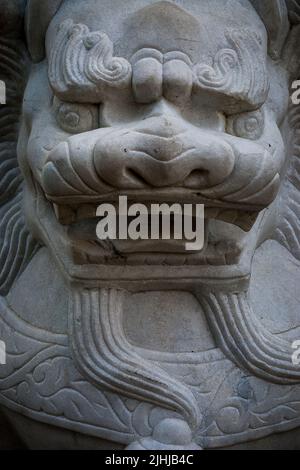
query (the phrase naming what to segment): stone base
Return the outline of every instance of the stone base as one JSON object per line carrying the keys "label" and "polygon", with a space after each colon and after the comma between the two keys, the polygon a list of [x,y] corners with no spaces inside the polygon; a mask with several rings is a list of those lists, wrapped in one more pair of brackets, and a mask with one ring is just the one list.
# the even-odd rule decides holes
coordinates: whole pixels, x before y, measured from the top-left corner
{"label": "stone base", "polygon": [[[23,442],[23,445],[14,435],[14,440],[10,441],[9,447],[3,448],[20,449],[25,445],[29,450],[121,450],[126,447],[114,442],[96,438],[79,433],[66,430],[53,426],[37,422],[16,413],[6,410],[5,414],[8,420],[16,430]],[[218,450],[224,449],[227,450],[300,450],[300,428],[287,432],[274,434],[265,438],[237,445],[215,449]],[[0,449],[2,449],[3,442],[6,432],[0,438]]]}
{"label": "stone base", "polygon": [[[17,432],[27,449],[34,450],[122,450],[125,446],[114,442],[89,436],[54,426],[35,421],[31,419],[8,410],[5,410],[5,414],[9,422]],[[2,435],[0,435],[0,442],[2,439]],[[17,449],[20,449],[19,445],[17,445]]]}
{"label": "stone base", "polygon": [[15,428],[14,430],[9,421],[5,415],[1,411],[0,416],[0,451],[7,450],[21,450],[25,448],[25,446],[17,434]]}

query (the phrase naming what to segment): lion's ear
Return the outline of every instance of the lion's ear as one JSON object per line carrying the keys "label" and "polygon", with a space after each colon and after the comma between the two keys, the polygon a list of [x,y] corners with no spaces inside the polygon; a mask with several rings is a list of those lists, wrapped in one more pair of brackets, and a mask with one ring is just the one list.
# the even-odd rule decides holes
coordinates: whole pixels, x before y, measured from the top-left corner
{"label": "lion's ear", "polygon": [[55,15],[63,2],[63,0],[28,0],[26,12],[25,28],[29,50],[31,57],[34,62],[40,62],[45,57],[45,36],[49,25],[52,19]]}
{"label": "lion's ear", "polygon": [[268,33],[269,43],[269,55],[275,60],[279,59],[281,55],[282,49],[289,31],[289,23],[287,6],[285,0],[250,0],[253,6],[254,7],[264,23]]}

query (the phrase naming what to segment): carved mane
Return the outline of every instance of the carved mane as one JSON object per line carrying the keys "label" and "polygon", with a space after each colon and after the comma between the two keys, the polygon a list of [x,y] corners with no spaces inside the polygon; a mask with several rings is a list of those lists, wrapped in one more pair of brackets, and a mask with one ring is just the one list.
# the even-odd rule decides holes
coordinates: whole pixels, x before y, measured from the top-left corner
{"label": "carved mane", "polygon": [[[27,52],[21,32],[22,22],[19,17],[23,11],[13,17],[8,17],[9,11],[8,2],[4,2],[0,16],[5,21],[14,29],[1,27],[3,32],[0,38],[0,78],[6,83],[7,104],[0,106],[0,228],[0,295],[6,295],[14,281],[27,264],[37,248],[37,243],[33,240],[32,236],[26,228],[22,208],[22,185],[23,179],[17,162],[17,144],[19,127],[18,122],[20,117],[23,94],[26,83],[29,62]],[[6,16],[5,7],[8,13]]]}

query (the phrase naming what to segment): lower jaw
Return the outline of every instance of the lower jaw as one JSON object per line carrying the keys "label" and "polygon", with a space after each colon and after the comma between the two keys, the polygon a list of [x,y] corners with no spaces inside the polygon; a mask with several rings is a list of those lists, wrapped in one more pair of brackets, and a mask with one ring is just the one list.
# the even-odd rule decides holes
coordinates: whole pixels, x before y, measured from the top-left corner
{"label": "lower jaw", "polygon": [[77,264],[84,265],[92,265],[103,264],[113,266],[140,266],[144,265],[153,266],[168,266],[172,267],[193,266],[217,266],[215,267],[238,265],[242,249],[232,241],[224,240],[216,242],[209,242],[201,251],[186,251],[184,248],[184,243],[176,243],[175,241],[165,242],[140,242],[131,244],[130,242],[113,241],[104,243],[95,241],[83,241],[73,244],[73,254]]}

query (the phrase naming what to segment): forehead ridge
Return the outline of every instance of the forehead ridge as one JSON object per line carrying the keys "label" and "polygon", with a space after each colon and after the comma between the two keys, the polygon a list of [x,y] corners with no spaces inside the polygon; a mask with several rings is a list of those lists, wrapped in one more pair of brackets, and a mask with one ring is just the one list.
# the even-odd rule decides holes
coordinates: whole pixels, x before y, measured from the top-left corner
{"label": "forehead ridge", "polygon": [[63,21],[70,18],[76,23],[82,23],[88,26],[91,31],[100,31],[106,33],[110,38],[114,45],[115,54],[129,59],[137,50],[145,47],[154,48],[164,52],[179,49],[191,56],[192,60],[198,61],[204,53],[214,55],[219,48],[226,46],[225,33],[227,28],[249,28],[261,36],[263,48],[267,45],[266,31],[261,21],[253,8],[247,0],[183,0],[164,1],[150,0],[128,0],[124,6],[124,0],[77,0],[75,4],[68,0],[64,0],[63,4],[49,27],[47,35],[47,50],[49,50],[57,33],[57,29]]}

